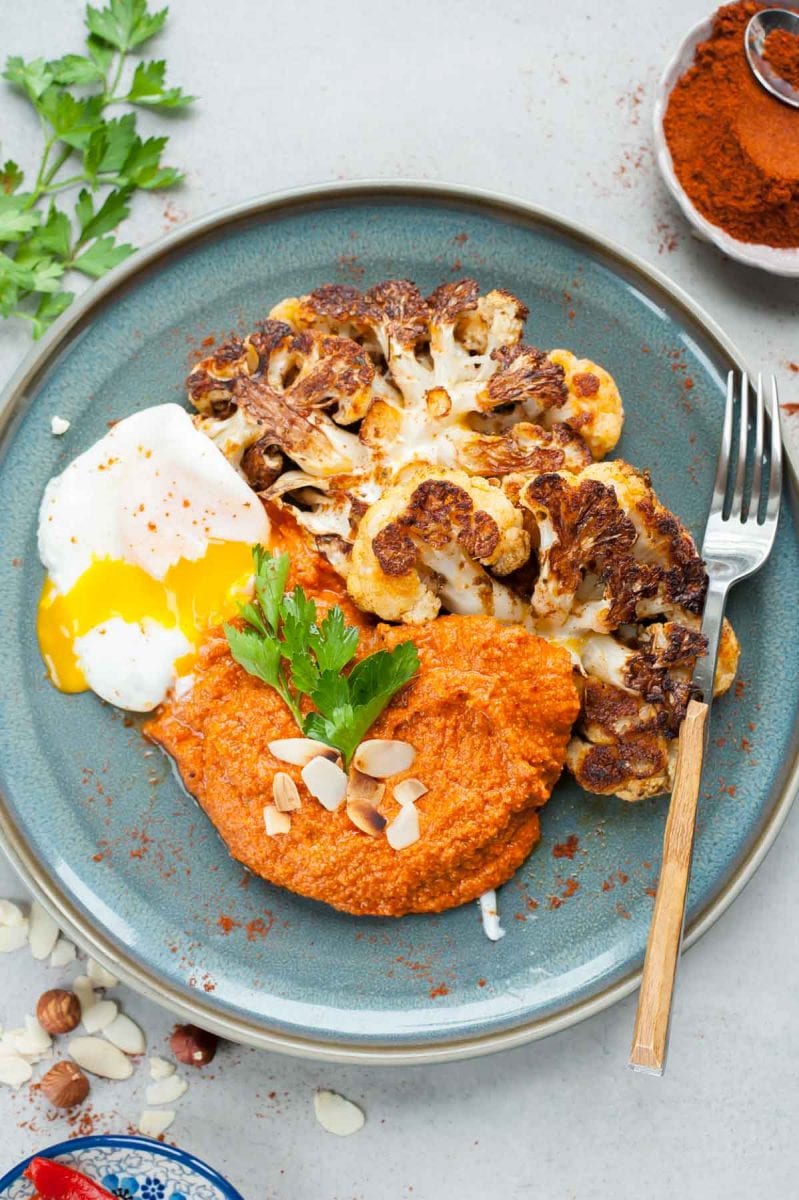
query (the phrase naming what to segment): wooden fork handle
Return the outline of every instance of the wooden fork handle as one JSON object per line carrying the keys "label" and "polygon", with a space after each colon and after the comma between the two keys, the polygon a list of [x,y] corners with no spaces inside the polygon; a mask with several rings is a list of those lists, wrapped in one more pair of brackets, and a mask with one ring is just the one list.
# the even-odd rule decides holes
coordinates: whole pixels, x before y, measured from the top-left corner
{"label": "wooden fork handle", "polygon": [[647,946],[629,1063],[633,1069],[661,1075],[665,1065],[673,990],[682,938],[686,898],[689,880],[708,706],[692,699],[680,729],[675,777],[665,828],[662,864]]}

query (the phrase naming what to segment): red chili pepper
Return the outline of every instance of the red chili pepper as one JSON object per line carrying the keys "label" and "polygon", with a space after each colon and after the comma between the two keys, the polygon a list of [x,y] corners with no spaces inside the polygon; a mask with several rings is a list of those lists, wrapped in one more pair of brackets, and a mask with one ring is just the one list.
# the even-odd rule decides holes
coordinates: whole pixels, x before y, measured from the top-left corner
{"label": "red chili pepper", "polygon": [[42,1157],[35,1157],[27,1166],[24,1175],[33,1182],[40,1200],[113,1200],[112,1194],[93,1180],[73,1168]]}

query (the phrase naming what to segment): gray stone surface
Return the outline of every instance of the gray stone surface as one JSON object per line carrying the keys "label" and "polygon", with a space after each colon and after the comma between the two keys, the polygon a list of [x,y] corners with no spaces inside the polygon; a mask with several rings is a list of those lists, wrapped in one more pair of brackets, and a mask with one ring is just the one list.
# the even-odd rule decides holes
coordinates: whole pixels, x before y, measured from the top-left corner
{"label": "gray stone surface", "polygon": [[[616,239],[662,269],[701,302],[740,346],[754,368],[777,369],[785,401],[799,402],[799,377],[786,364],[799,358],[799,285],[739,268],[693,240],[662,187],[652,161],[649,125],[653,84],[682,34],[710,7],[699,0],[675,0],[667,5],[506,0],[501,6],[462,0],[286,5],[230,0],[172,0],[168,30],[159,45],[175,81],[202,97],[193,114],[173,122],[170,160],[188,168],[187,185],[173,195],[138,197],[126,232],[131,241],[147,242],[182,220],[258,193],[322,180],[402,176],[495,188],[551,207]],[[633,1197],[724,1200],[795,1193],[799,1051],[795,997],[799,984],[795,915],[799,907],[799,816],[794,814],[754,882],[682,965],[668,1076],[659,1082],[624,1070],[633,1016],[633,999],[565,1034],[502,1056],[437,1069],[366,1069],[323,1067],[227,1046],[180,1103],[170,1137],[227,1172],[249,1200],[451,1200],[487,1196],[592,1200]],[[32,56],[78,49],[82,7],[76,0],[2,0],[2,50]],[[39,1102],[0,1086],[0,1173],[22,1155],[71,1132],[62,1117],[50,1120]],[[0,962],[0,1022],[15,1026],[55,975],[21,952]],[[312,1092],[329,1085],[365,1106],[368,1125],[349,1141],[326,1135],[313,1119]],[[124,1130],[142,1110],[146,1071],[128,1085],[95,1084],[92,1095],[98,1129]],[[29,165],[37,127],[23,102],[0,90],[3,150]],[[124,991],[123,1006],[146,1027],[153,1050],[163,1049],[171,1019],[151,1004]],[[0,326],[0,378],[6,379],[27,349],[27,332]],[[0,895],[24,897],[9,867],[1,863]]]}

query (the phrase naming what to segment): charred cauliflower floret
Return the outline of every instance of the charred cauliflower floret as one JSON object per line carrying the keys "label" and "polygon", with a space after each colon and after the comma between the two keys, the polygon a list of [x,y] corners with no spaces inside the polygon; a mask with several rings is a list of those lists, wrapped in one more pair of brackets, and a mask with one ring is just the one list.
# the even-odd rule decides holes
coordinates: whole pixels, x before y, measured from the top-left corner
{"label": "charred cauliflower floret", "polygon": [[[674,767],[674,743],[691,694],[691,679],[697,658],[707,650],[699,627],[706,586],[704,566],[689,532],[657,499],[647,477],[620,460],[591,465],[578,472],[544,473],[532,479],[510,475],[503,489],[532,519],[533,556],[539,569],[529,591],[535,631],[568,647],[581,676],[584,701],[567,763],[584,788],[636,800],[669,789]],[[738,646],[732,627],[725,623],[715,689],[717,694],[729,687],[737,668]]]}
{"label": "charred cauliflower floret", "polygon": [[567,398],[558,409],[544,412],[541,419],[544,426],[550,428],[553,421],[564,422],[579,433],[589,447],[595,460],[599,460],[612,451],[621,437],[624,415],[620,394],[614,380],[606,370],[587,359],[578,359],[569,350],[556,349],[549,351],[549,360],[563,369]]}
{"label": "charred cauliflower floret", "polygon": [[645,476],[620,460],[592,465],[577,473],[562,472],[539,475],[519,491],[519,502],[532,514],[537,528],[539,574],[531,600],[534,613],[555,628],[568,622],[573,632],[612,632],[620,626],[650,617],[684,618],[701,614],[706,586],[704,566],[690,534],[657,498]]}
{"label": "charred cauliflower floret", "polygon": [[528,607],[488,573],[487,568],[498,575],[506,575],[520,567],[529,557],[530,544],[520,513],[499,489],[461,472],[431,467],[416,468],[369,508],[361,520],[353,547],[347,574],[347,587],[356,604],[386,620],[416,623],[435,618],[442,606],[454,613],[488,613],[510,621],[523,621]]}
{"label": "charred cauliflower floret", "polygon": [[[373,399],[374,368],[362,348],[349,339],[320,332],[296,332],[283,322],[266,321],[243,342],[235,339],[198,364],[187,378],[189,397],[201,414],[194,421],[239,468],[256,490],[267,494],[287,475],[295,492],[304,488],[303,522],[319,522],[321,533],[350,535],[348,484],[369,468],[369,451],[354,432],[341,427],[362,419]],[[330,481],[336,479],[336,488],[331,492]],[[278,495],[287,489],[279,485]]]}

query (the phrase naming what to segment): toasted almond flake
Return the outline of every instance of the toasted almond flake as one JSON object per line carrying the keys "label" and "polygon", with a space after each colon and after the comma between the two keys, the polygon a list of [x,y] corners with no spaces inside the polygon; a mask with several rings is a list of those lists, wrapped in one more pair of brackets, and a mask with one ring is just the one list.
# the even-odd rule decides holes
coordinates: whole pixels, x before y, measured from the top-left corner
{"label": "toasted almond flake", "polygon": [[177,678],[173,688],[173,696],[178,700],[182,699],[190,693],[194,686],[196,679],[195,674],[186,674]]}
{"label": "toasted almond flake", "polygon": [[0,953],[10,953],[19,949],[27,944],[28,938],[28,923],[26,919],[22,924],[14,925],[0,926]]}
{"label": "toasted almond flake", "polygon": [[162,1080],[168,1078],[174,1074],[176,1069],[175,1064],[158,1056],[154,1056],[149,1059],[149,1069],[150,1077],[154,1080]]}
{"label": "toasted almond flake", "polygon": [[408,769],[413,763],[416,757],[416,750],[406,742],[398,740],[372,739],[361,743],[355,753],[353,761],[356,769],[375,778],[386,778],[400,773]]}
{"label": "toasted almond flake", "polygon": [[50,956],[49,965],[52,968],[61,968],[68,965],[76,959],[76,948],[74,943],[62,936],[57,941]]}
{"label": "toasted almond flake", "polygon": [[418,841],[420,836],[419,815],[415,805],[410,802],[402,806],[399,813],[386,830],[386,837],[389,845],[396,851],[403,850]]}
{"label": "toasted almond flake", "polygon": [[359,1107],[341,1095],[332,1091],[321,1089],[314,1094],[314,1112],[319,1123],[326,1131],[341,1137],[349,1136],[359,1131],[365,1123],[365,1115]]}
{"label": "toasted almond flake", "polygon": [[288,834],[291,828],[291,817],[289,813],[280,811],[275,805],[271,804],[264,807],[263,814],[266,833],[269,837],[273,837]]}
{"label": "toasted almond flake", "polygon": [[113,1000],[102,1000],[90,1006],[86,1012],[82,1014],[82,1021],[87,1033],[92,1034],[101,1032],[115,1020],[118,1014],[118,1006]]}
{"label": "toasted almond flake", "polygon": [[98,997],[94,990],[92,982],[87,975],[80,975],[75,978],[72,985],[72,989],[78,997],[81,1007],[82,1018],[85,1019],[86,1014],[90,1008],[98,1003]]}
{"label": "toasted almond flake", "polygon": [[365,802],[376,805],[381,801],[385,793],[386,787],[384,783],[365,774],[354,768],[349,772],[346,798],[348,806],[351,802]]}
{"label": "toasted almond flake", "polygon": [[268,748],[272,755],[280,761],[293,765],[303,767],[315,758],[320,757],[334,761],[339,758],[338,751],[324,743],[313,739],[301,738],[277,739],[268,743]]}
{"label": "toasted almond flake", "polygon": [[275,807],[282,813],[286,813],[298,810],[301,806],[300,795],[296,784],[290,775],[284,772],[277,772],[273,780],[273,798]]}
{"label": "toasted almond flake", "polygon": [[401,781],[394,786],[393,793],[394,799],[401,805],[412,804],[429,790],[421,781],[415,778],[410,777]]}
{"label": "toasted almond flake", "polygon": [[129,1059],[119,1048],[103,1038],[94,1036],[72,1038],[68,1046],[68,1051],[73,1060],[82,1068],[90,1073],[105,1078],[116,1080],[125,1080],[133,1074],[133,1066]]}
{"label": "toasted almond flake", "polygon": [[347,776],[340,766],[326,757],[317,756],[305,765],[301,772],[302,778],[312,795],[329,811],[336,811],[340,806],[346,794],[348,780]]}
{"label": "toasted almond flake", "polygon": [[18,926],[24,924],[27,919],[19,906],[10,900],[0,899],[0,926]]}
{"label": "toasted almond flake", "polygon": [[103,1036],[128,1055],[138,1055],[144,1053],[146,1049],[146,1040],[143,1031],[131,1018],[124,1014],[118,1014],[110,1024],[103,1028]]}
{"label": "toasted almond flake", "polygon": [[369,801],[357,799],[352,801],[348,800],[346,809],[347,815],[354,826],[364,833],[374,837],[379,836],[386,827],[386,819]]}
{"label": "toasted almond flake", "polygon": [[50,423],[51,433],[56,436],[64,435],[69,429],[71,424],[69,420],[58,415],[52,415]]}
{"label": "toasted almond flake", "polygon": [[13,1088],[18,1088],[31,1079],[33,1073],[31,1065],[21,1056],[14,1054],[2,1054],[0,1058],[0,1083],[4,1084]]}
{"label": "toasted almond flake", "polygon": [[144,1110],[141,1114],[138,1121],[138,1131],[143,1135],[153,1138],[157,1138],[169,1128],[175,1118],[176,1113],[171,1110]]}
{"label": "toasted almond flake", "polygon": [[42,960],[50,955],[57,941],[60,931],[56,922],[35,899],[31,907],[29,934],[30,950],[34,959]]}
{"label": "toasted almond flake", "polygon": [[497,899],[495,890],[491,889],[482,894],[479,898],[478,902],[480,909],[484,933],[490,940],[497,941],[505,936],[506,931],[501,927],[499,917]]}
{"label": "toasted almond flake", "polygon": [[90,980],[98,987],[109,988],[115,987],[119,982],[118,978],[94,959],[89,957],[87,967],[87,974]]}
{"label": "toasted almond flake", "polygon": [[155,1105],[172,1103],[179,1099],[186,1091],[188,1087],[186,1080],[175,1074],[149,1085],[146,1090],[146,1100],[148,1105]]}

